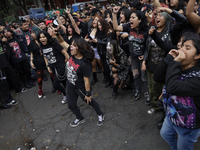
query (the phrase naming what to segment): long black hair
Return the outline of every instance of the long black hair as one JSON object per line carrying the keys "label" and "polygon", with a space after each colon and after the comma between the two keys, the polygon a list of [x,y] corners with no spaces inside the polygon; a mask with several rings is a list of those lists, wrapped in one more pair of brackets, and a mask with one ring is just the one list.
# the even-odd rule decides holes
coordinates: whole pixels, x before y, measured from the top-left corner
{"label": "long black hair", "polygon": [[135,13],[139,20],[141,20],[140,24],[139,25],[139,29],[142,30],[147,30],[148,26],[147,22],[148,24],[148,22],[146,17],[144,13],[144,12],[137,10],[136,10],[131,13]]}
{"label": "long black hair", "polygon": [[120,11],[123,12],[124,12],[125,19],[126,23],[129,22],[129,21],[132,11],[128,9],[125,8]]}
{"label": "long black hair", "polygon": [[91,47],[84,39],[80,38],[75,38],[72,43],[73,43],[73,45],[78,47],[78,49],[83,56],[83,61],[87,63],[91,63],[93,61],[94,57],[94,52],[91,48]]}
{"label": "long black hair", "polygon": [[40,39],[40,35],[43,34],[44,34],[44,35],[47,39],[47,43],[48,45],[52,45],[54,43],[54,39],[50,36],[48,32],[44,31],[42,31],[38,34],[37,38],[38,42],[42,45],[42,44],[39,39]]}
{"label": "long black hair", "polygon": [[116,62],[119,62],[119,58],[118,54],[120,53],[121,49],[117,41],[118,40],[111,40],[110,43],[111,46],[112,44],[113,48],[113,55],[116,60]]}

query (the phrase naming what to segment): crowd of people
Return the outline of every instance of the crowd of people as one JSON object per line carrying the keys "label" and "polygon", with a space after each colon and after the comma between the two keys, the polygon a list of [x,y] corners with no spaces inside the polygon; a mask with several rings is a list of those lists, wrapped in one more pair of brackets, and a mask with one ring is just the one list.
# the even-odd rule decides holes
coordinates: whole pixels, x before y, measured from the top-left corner
{"label": "crowd of people", "polygon": [[[75,114],[76,118],[70,125],[74,127],[85,122],[83,117],[77,104],[78,96],[94,109],[98,116],[97,126],[103,125],[105,115],[101,110],[98,104],[91,95],[91,86],[95,85],[98,81],[97,73],[102,72],[104,79],[102,81],[106,88],[110,87],[114,90],[111,95],[113,100],[119,95],[118,90],[130,90],[132,98],[136,101],[140,99],[142,92],[144,95],[146,105],[151,105],[151,109],[146,112],[150,115],[154,115],[159,109],[164,113],[158,125],[161,135],[168,143],[173,150],[180,149],[193,149],[193,145],[197,140],[200,134],[200,70],[199,66],[200,52],[200,43],[199,30],[200,24],[199,1],[193,0],[169,0],[164,1],[155,0],[151,1],[143,0],[124,0],[96,7],[87,3],[80,11],[73,12],[68,6],[62,16],[59,11],[53,11],[54,17],[46,17],[42,19],[29,19],[23,20],[9,24],[5,27],[1,25],[0,44],[0,70],[1,92],[3,96],[1,103],[1,108],[10,108],[11,105],[16,105],[18,102],[12,99],[9,88],[14,88],[16,93],[24,92],[35,85],[34,81],[37,77],[38,85],[38,99],[42,98],[44,94],[42,88],[42,81],[46,79],[45,70],[47,70],[51,78],[52,86],[52,94],[56,91],[63,94],[62,104],[68,104],[68,108]],[[88,80],[92,73],[92,81]],[[178,133],[178,138],[174,137]]]}

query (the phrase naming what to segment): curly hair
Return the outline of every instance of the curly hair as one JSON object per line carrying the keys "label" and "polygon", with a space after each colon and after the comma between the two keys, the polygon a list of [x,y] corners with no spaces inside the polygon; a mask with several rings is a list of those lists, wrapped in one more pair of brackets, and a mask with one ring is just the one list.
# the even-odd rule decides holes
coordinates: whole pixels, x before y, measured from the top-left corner
{"label": "curly hair", "polygon": [[101,19],[103,18],[97,14],[96,14],[91,24],[92,28],[93,26],[93,22],[96,17],[100,20]]}
{"label": "curly hair", "polygon": [[[98,22],[101,24],[102,28],[102,30],[100,31],[103,31],[108,37],[109,31],[110,30],[112,30],[113,32],[113,30],[108,22],[104,19],[100,19]],[[99,30],[98,27],[97,30]]]}

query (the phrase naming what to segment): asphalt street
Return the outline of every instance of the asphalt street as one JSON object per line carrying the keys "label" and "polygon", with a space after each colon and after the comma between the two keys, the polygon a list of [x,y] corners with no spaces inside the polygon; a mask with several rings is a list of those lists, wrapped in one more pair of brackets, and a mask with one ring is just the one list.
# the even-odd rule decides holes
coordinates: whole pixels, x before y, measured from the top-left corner
{"label": "asphalt street", "polygon": [[[147,112],[151,107],[145,105],[145,101],[143,93],[138,101],[133,101],[130,95],[130,91],[124,91],[119,90],[119,96],[116,100],[111,100],[112,88],[104,88],[104,85],[102,84],[103,76],[102,74],[98,74],[99,81],[93,86],[93,95],[100,106],[105,115],[105,122],[101,127],[97,126],[97,116],[94,110],[79,98],[78,105],[85,119],[85,123],[73,128],[69,124],[75,119],[75,115],[69,110],[67,104],[61,104],[62,96],[56,92],[53,95],[51,92],[52,86],[48,75],[48,81],[43,82],[43,91],[45,95],[42,99],[38,99],[37,95],[38,91],[38,86],[33,87],[25,92],[18,95],[12,92],[13,98],[19,102],[16,106],[12,106],[12,108],[5,110],[0,110],[0,150],[29,150],[34,147],[38,150],[119,150],[170,150],[168,144],[162,139],[156,126],[156,125],[162,115],[160,111],[153,115],[148,115]],[[195,150],[200,150],[200,139],[194,146]]]}

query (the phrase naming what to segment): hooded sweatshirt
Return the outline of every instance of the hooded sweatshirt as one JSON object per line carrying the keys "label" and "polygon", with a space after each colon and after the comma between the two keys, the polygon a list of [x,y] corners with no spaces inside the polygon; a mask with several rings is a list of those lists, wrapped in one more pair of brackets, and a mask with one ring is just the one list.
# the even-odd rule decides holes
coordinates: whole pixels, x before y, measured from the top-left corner
{"label": "hooded sweatshirt", "polygon": [[183,71],[182,72],[182,67],[181,63],[173,60],[172,56],[168,54],[166,58],[164,58],[163,62],[159,65],[155,72],[154,77],[155,82],[165,83],[165,85],[163,89],[163,95],[162,97],[164,108],[166,112],[166,117],[168,117],[170,121],[174,124],[184,128],[189,128],[191,129],[200,128],[200,85],[200,67],[197,63],[197,65]]}

